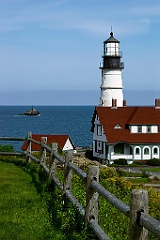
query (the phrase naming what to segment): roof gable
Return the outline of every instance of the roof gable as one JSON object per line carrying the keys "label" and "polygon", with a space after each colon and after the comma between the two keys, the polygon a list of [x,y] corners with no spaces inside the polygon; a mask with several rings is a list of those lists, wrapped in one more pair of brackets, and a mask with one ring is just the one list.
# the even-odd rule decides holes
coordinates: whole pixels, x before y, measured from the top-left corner
{"label": "roof gable", "polygon": [[122,129],[122,127],[118,124],[113,128],[116,129]]}

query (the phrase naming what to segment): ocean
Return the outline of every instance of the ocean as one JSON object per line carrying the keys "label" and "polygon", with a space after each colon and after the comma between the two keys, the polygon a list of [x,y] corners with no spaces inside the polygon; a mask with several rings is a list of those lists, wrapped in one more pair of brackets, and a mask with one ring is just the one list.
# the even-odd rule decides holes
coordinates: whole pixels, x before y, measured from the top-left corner
{"label": "ocean", "polygon": [[[69,134],[75,146],[81,146],[85,147],[88,146],[92,147],[92,133],[90,132],[91,126],[91,121],[94,109],[94,106],[36,106],[35,108],[41,113],[40,116],[28,116],[20,115],[18,114],[23,113],[29,109],[31,109],[31,106],[0,106],[0,137],[20,137],[24,138],[27,137],[27,132],[31,132],[35,134]],[[7,144],[9,145],[13,145],[15,150],[19,151],[23,143],[18,141],[0,141],[0,144],[3,145]]]}

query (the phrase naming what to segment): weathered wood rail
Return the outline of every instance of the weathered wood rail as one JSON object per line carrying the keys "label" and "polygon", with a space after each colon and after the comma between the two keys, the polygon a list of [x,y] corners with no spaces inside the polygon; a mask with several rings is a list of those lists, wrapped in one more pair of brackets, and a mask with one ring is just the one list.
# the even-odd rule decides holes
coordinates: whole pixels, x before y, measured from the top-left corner
{"label": "weathered wood rail", "polygon": [[[98,196],[100,195],[107,201],[119,210],[123,214],[130,219],[129,240],[148,240],[148,232],[149,230],[152,234],[160,239],[160,221],[159,221],[148,215],[148,193],[146,190],[142,190],[134,189],[131,194],[130,207],[117,198],[106,189],[100,185],[99,180],[99,166],[89,166],[87,173],[81,170],[80,168],[73,164],[73,154],[67,151],[65,159],[61,157],[58,153],[58,145],[55,143],[52,144],[51,149],[47,144],[47,137],[42,137],[40,142],[33,140],[30,132],[27,139],[27,149],[25,155],[28,162],[32,160],[40,165],[49,176],[68,199],[74,205],[84,218],[86,228],[89,226],[100,240],[110,240],[110,239],[98,223]],[[81,178],[86,186],[86,205],[85,210],[83,207],[75,197],[72,193],[72,173],[73,171]],[[40,159],[32,155],[31,148],[32,142],[41,146],[41,150]],[[64,171],[64,177],[63,184],[57,177],[57,164],[62,164]],[[47,167],[46,160],[46,152],[50,152],[50,161]],[[4,153],[0,152],[0,155],[17,155],[17,153]],[[6,138],[2,140],[11,140],[10,138],[6,139]]]}

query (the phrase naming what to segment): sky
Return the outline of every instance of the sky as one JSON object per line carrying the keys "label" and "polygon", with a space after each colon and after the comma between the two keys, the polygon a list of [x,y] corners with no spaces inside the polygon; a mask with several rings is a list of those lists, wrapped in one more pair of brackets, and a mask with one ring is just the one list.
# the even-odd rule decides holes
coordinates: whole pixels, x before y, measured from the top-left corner
{"label": "sky", "polygon": [[[120,42],[121,50],[123,54],[122,61],[125,67],[122,74],[124,91],[155,91],[160,94],[160,0],[135,0],[131,1],[125,0],[53,0],[0,0],[0,96],[0,104],[32,104],[43,104],[43,98],[45,98],[45,104],[58,104],[51,97],[52,93],[58,92],[64,95],[59,97],[65,105],[65,93],[68,98],[72,91],[70,102],[81,104],[80,96],[77,101],[73,96],[77,92],[85,93],[85,102],[89,101],[89,93],[97,92],[100,96],[101,74],[100,65],[103,47],[103,43],[109,36],[112,27],[113,34]],[[23,94],[29,98],[22,99]],[[95,94],[96,102],[98,96]],[[31,97],[33,94],[37,99]]]}

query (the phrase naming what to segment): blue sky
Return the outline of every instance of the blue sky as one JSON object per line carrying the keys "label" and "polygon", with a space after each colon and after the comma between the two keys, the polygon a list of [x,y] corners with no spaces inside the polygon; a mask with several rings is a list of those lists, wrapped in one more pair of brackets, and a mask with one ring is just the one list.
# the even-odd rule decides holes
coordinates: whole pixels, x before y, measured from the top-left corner
{"label": "blue sky", "polygon": [[124,91],[131,90],[145,90],[160,91],[160,0],[132,0],[134,1],[123,0],[64,0],[0,0],[0,84],[1,82],[0,92],[7,93],[10,98],[9,92],[52,91],[60,90],[65,91],[99,91],[101,80],[101,73],[99,69],[104,40],[108,38],[112,26],[115,37],[120,40],[123,56],[122,60],[125,67],[123,71],[123,81]]}

